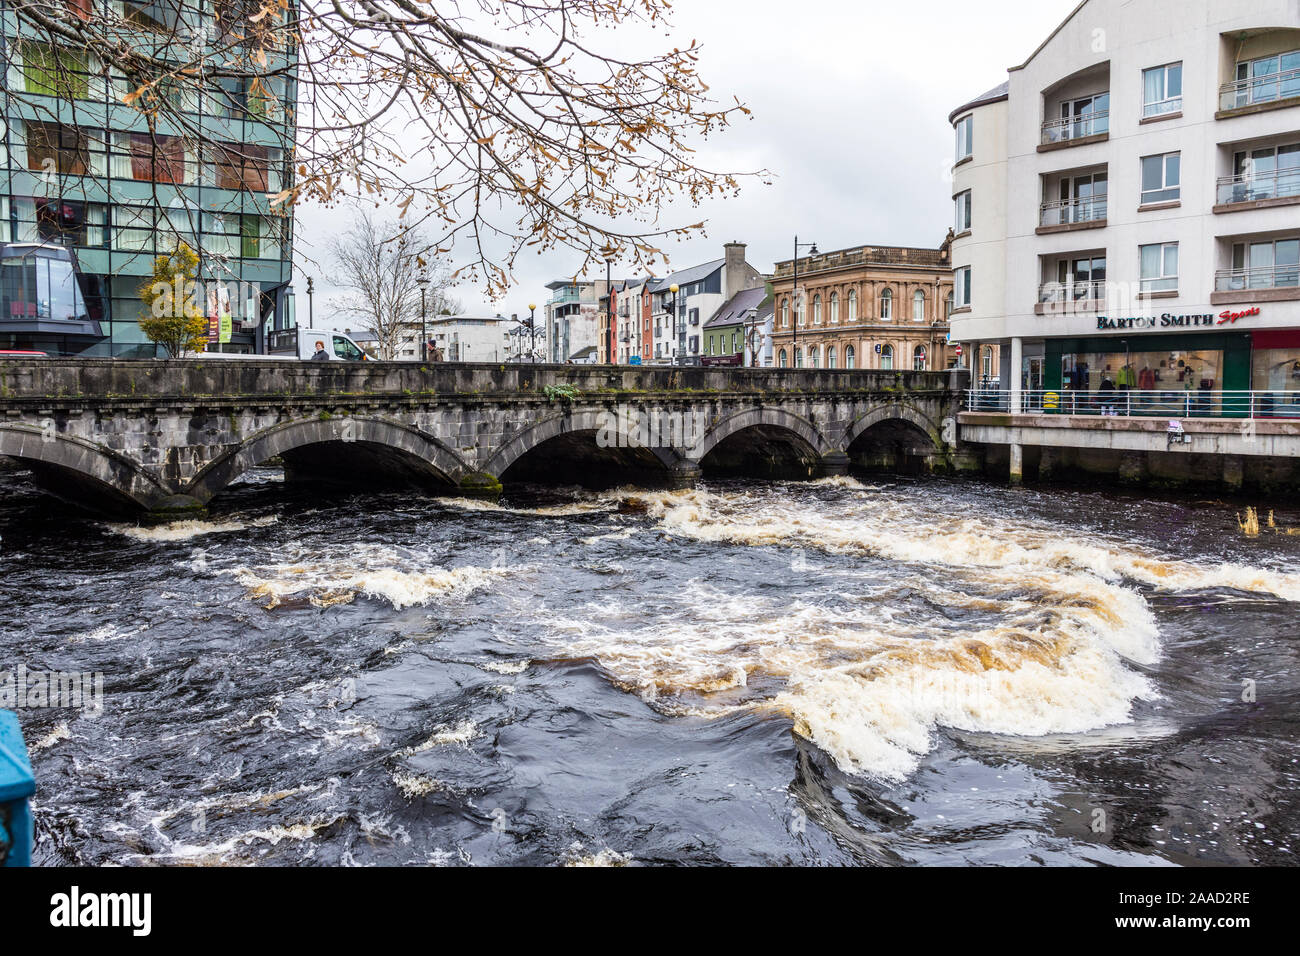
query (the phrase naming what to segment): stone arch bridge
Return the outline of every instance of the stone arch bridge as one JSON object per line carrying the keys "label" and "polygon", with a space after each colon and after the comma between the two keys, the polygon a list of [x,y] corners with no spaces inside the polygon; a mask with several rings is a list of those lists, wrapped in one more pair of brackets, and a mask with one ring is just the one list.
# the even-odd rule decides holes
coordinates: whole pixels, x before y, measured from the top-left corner
{"label": "stone arch bridge", "polygon": [[77,503],[103,509],[151,512],[163,517],[197,511],[252,467],[273,458],[284,463],[288,479],[425,484],[452,493],[493,496],[514,479],[686,486],[708,473],[809,477],[845,473],[851,465],[944,470],[959,466],[956,421],[965,373],[881,371],[395,363],[308,363],[262,360],[127,361],[100,359],[0,360],[0,455],[31,471],[37,482]]}

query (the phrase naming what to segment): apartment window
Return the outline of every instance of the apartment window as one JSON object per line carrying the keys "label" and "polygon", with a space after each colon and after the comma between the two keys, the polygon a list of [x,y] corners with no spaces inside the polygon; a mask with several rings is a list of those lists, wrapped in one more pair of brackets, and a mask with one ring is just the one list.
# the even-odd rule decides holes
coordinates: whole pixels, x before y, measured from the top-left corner
{"label": "apartment window", "polygon": [[893,365],[894,351],[892,345],[885,344],[881,347],[880,360],[880,368],[883,370],[893,370]]}
{"label": "apartment window", "polygon": [[1142,205],[1180,200],[1181,156],[1178,152],[1160,155],[1144,157],[1141,161],[1141,179],[1142,183],[1141,200]]}
{"label": "apartment window", "polygon": [[922,290],[918,290],[914,293],[913,300],[913,322],[923,322],[925,319],[925,295]]}
{"label": "apartment window", "polygon": [[956,159],[959,161],[973,155],[973,116],[968,116],[956,122]]}
{"label": "apartment window", "polygon": [[[92,144],[92,131],[73,126],[27,120],[22,124],[25,132],[27,155],[27,169],[39,173],[57,173],[63,175],[86,175],[91,173],[102,174],[102,142],[97,140]],[[92,145],[97,146],[96,155],[92,158]]]}
{"label": "apartment window", "polygon": [[956,307],[961,308],[971,307],[971,293],[972,271],[970,266],[957,269],[954,273],[955,285],[954,290]]}
{"label": "apartment window", "polygon": [[913,365],[913,369],[917,371],[925,371],[927,367],[927,352],[924,346],[919,345],[914,348]]}
{"label": "apartment window", "polygon": [[1182,107],[1182,63],[1175,63],[1144,70],[1143,75],[1143,118],[1156,117],[1181,111]]}
{"label": "apartment window", "polygon": [[1058,203],[1045,203],[1041,224],[1045,226],[1072,224],[1103,220],[1107,218],[1108,200],[1108,173],[1103,171],[1063,177],[1058,184]]}
{"label": "apartment window", "polygon": [[790,304],[789,299],[783,299],[781,306],[781,324],[783,328],[789,328],[790,322]]}
{"label": "apartment window", "polygon": [[1105,298],[1106,260],[1104,256],[1060,260],[1057,264],[1056,284],[1044,288],[1041,298],[1044,302],[1081,301],[1088,300],[1101,300]]}
{"label": "apartment window", "polygon": [[1234,152],[1234,178],[1222,184],[1219,202],[1243,202],[1300,195],[1300,144],[1295,143],[1272,147]]}
{"label": "apartment window", "polygon": [[215,185],[219,188],[237,190],[244,189],[254,192],[278,192],[280,179],[278,168],[280,150],[254,144],[221,144],[211,150],[211,162],[215,170]]}
{"label": "apartment window", "polygon": [[880,316],[882,320],[892,320],[892,314],[893,293],[891,289],[886,289],[881,293],[880,304]]}
{"label": "apartment window", "polygon": [[105,224],[106,206],[99,204],[78,202],[61,199],[36,198],[25,202],[31,202],[36,224],[36,233],[41,241],[82,247],[99,248],[105,245]]}
{"label": "apartment window", "polygon": [[968,190],[958,194],[955,198],[955,232],[959,234],[972,230],[972,192]]}
{"label": "apartment window", "polygon": [[130,252],[151,252],[153,247],[154,223],[153,206],[148,203],[137,204],[119,201],[112,207],[113,225],[112,248],[119,251]]}
{"label": "apartment window", "polygon": [[1065,139],[1077,139],[1108,132],[1109,102],[1109,94],[1107,92],[1064,102],[1060,106],[1061,122],[1060,126]]}
{"label": "apartment window", "polygon": [[1236,83],[1233,88],[1234,101],[1224,106],[1243,106],[1300,96],[1300,51],[1292,51],[1281,54],[1238,63],[1236,67]]}
{"label": "apartment window", "polygon": [[820,294],[814,296],[813,303],[813,320],[814,324],[819,326],[823,324],[822,305],[822,300]]}
{"label": "apartment window", "polygon": [[112,133],[112,176],[116,178],[171,184],[186,184],[194,182],[193,163],[187,164],[184,144],[180,137],[145,133]]}
{"label": "apartment window", "polygon": [[829,298],[829,322],[832,324],[839,324],[839,300],[838,293],[832,292]]}
{"label": "apartment window", "polygon": [[945,300],[945,320],[949,318],[954,308],[954,296],[951,291],[947,293]]}
{"label": "apartment window", "polygon": [[1140,246],[1141,284],[1141,292],[1177,291],[1178,285],[1178,242],[1146,245]]}
{"label": "apartment window", "polygon": [[857,320],[857,295],[855,290],[850,290],[847,299],[847,321],[854,324]]}
{"label": "apartment window", "polygon": [[829,369],[835,369],[837,366],[837,361],[836,348],[833,346],[828,346],[826,352],[826,367]]}
{"label": "apartment window", "polygon": [[845,348],[845,369],[854,369],[856,355],[854,347],[850,345]]}
{"label": "apartment window", "polygon": [[64,99],[79,99],[84,100],[89,98],[89,54],[85,51],[26,42],[20,45],[25,93],[54,96]]}
{"label": "apartment window", "polygon": [[1300,286],[1300,239],[1289,238],[1273,241],[1235,243],[1232,248],[1232,272],[1229,290],[1247,289],[1292,288]]}

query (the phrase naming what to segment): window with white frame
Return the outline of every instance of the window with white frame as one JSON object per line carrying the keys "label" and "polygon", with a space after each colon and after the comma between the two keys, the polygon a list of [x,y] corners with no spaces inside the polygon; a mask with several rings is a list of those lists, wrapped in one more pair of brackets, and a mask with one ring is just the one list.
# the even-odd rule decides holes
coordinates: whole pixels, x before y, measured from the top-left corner
{"label": "window with white frame", "polygon": [[956,308],[966,308],[971,306],[972,301],[971,294],[972,271],[970,266],[955,269],[954,276],[954,295]]}
{"label": "window with white frame", "polygon": [[1143,118],[1151,118],[1182,111],[1182,62],[1147,69],[1143,71]]}
{"label": "window with white frame", "polygon": [[925,295],[923,290],[916,290],[913,296],[913,322],[923,322],[925,319]]}
{"label": "window with white frame", "polygon": [[968,115],[955,123],[956,135],[956,160],[959,161],[973,155],[973,116]]}
{"label": "window with white frame", "polygon": [[835,369],[837,366],[836,347],[832,346],[828,346],[826,352],[826,367],[829,369]]}
{"label": "window with white frame", "polygon": [[958,194],[955,198],[955,232],[959,234],[972,230],[972,192],[968,190]]}
{"label": "window with white frame", "polygon": [[845,369],[855,369],[855,348],[851,345],[846,347],[845,352]]}
{"label": "window with white frame", "polygon": [[823,324],[822,305],[822,300],[820,294],[816,294],[813,300],[813,324],[819,326]]}
{"label": "window with white frame", "polygon": [[1178,287],[1178,242],[1165,243],[1140,246],[1141,288],[1142,293],[1176,291]]}
{"label": "window with white frame", "polygon": [[1181,154],[1176,152],[1152,156],[1143,157],[1141,161],[1141,205],[1178,201],[1181,195]]}
{"label": "window with white frame", "polygon": [[783,299],[781,309],[781,327],[788,328],[790,324],[790,303],[788,297],[787,299]]}
{"label": "window with white frame", "polygon": [[850,290],[847,299],[847,321],[854,324],[857,320],[857,295],[856,290]]}
{"label": "window with white frame", "polygon": [[1300,285],[1300,239],[1292,238],[1235,243],[1232,248],[1232,262],[1231,283],[1227,286],[1228,290],[1280,288],[1294,288]]}
{"label": "window with white frame", "polygon": [[925,371],[927,368],[927,351],[924,345],[917,345],[914,350],[913,363],[913,369],[917,371]]}
{"label": "window with white frame", "polygon": [[892,370],[894,353],[893,346],[888,344],[881,346],[880,359],[880,368],[883,370]]}
{"label": "window with white frame", "polygon": [[880,318],[883,320],[892,320],[892,309],[893,295],[892,290],[888,288],[882,291],[880,299]]}
{"label": "window with white frame", "polygon": [[837,292],[831,292],[829,299],[829,320],[830,324],[839,324],[839,297]]}

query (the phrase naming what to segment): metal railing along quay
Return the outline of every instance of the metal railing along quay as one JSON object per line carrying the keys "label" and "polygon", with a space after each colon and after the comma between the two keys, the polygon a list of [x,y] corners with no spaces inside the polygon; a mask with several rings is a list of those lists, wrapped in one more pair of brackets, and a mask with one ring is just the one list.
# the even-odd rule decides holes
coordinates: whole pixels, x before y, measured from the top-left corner
{"label": "metal railing along quay", "polygon": [[1013,404],[1011,391],[1003,389],[977,388],[966,391],[965,408],[972,412],[1101,416],[1261,419],[1300,419],[1300,391],[1147,390],[1125,389],[1071,390],[1022,390]]}

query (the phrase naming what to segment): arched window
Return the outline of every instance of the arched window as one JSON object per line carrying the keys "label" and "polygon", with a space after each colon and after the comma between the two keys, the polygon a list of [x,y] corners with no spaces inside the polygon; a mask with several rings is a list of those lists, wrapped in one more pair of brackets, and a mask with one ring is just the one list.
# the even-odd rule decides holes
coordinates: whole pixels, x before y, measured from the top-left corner
{"label": "arched window", "polygon": [[951,291],[946,295],[945,306],[945,319],[947,320],[951,316],[954,306],[954,296]]}
{"label": "arched window", "polygon": [[883,320],[892,320],[892,307],[893,295],[891,289],[886,289],[881,293],[880,304],[880,318]]}
{"label": "arched window", "polygon": [[802,292],[795,296],[794,310],[795,308],[795,321],[798,327],[803,327],[806,323],[806,312],[805,305],[806,297]]}
{"label": "arched window", "polygon": [[794,354],[795,368],[803,368],[803,352],[802,348],[796,347],[794,350]]}
{"label": "arched window", "polygon": [[785,328],[789,328],[790,320],[790,302],[788,298],[782,300],[781,311],[781,325]]}
{"label": "arched window", "polygon": [[922,323],[925,319],[925,305],[926,299],[924,291],[919,289],[914,293],[913,300],[913,321]]}
{"label": "arched window", "polygon": [[847,309],[847,322],[854,323],[857,321],[857,295],[855,290],[850,290],[848,294]]}
{"label": "arched window", "polygon": [[855,369],[855,348],[852,346],[847,346],[845,350],[845,369]]}
{"label": "arched window", "polygon": [[816,346],[809,346],[808,359],[810,369],[811,368],[819,368],[819,348]]}
{"label": "arched window", "polygon": [[834,346],[828,346],[826,353],[826,367],[829,369],[836,369],[836,350]]}
{"label": "arched window", "polygon": [[923,345],[917,345],[914,351],[913,369],[917,371],[925,371],[927,367],[927,350]]}
{"label": "arched window", "polygon": [[832,292],[829,299],[829,320],[830,324],[838,324],[840,319],[839,312],[839,300],[838,293]]}
{"label": "arched window", "polygon": [[814,296],[813,303],[813,320],[814,324],[819,326],[823,324],[822,301],[820,294]]}
{"label": "arched window", "polygon": [[985,380],[991,379],[993,372],[993,350],[992,346],[984,346],[982,353],[982,375]]}
{"label": "arched window", "polygon": [[882,346],[880,361],[880,368],[883,370],[893,370],[893,361],[894,351],[892,345],[887,344]]}
{"label": "arched window", "polygon": [[788,357],[785,349],[781,349],[779,352],[779,367],[784,368],[788,367]]}

